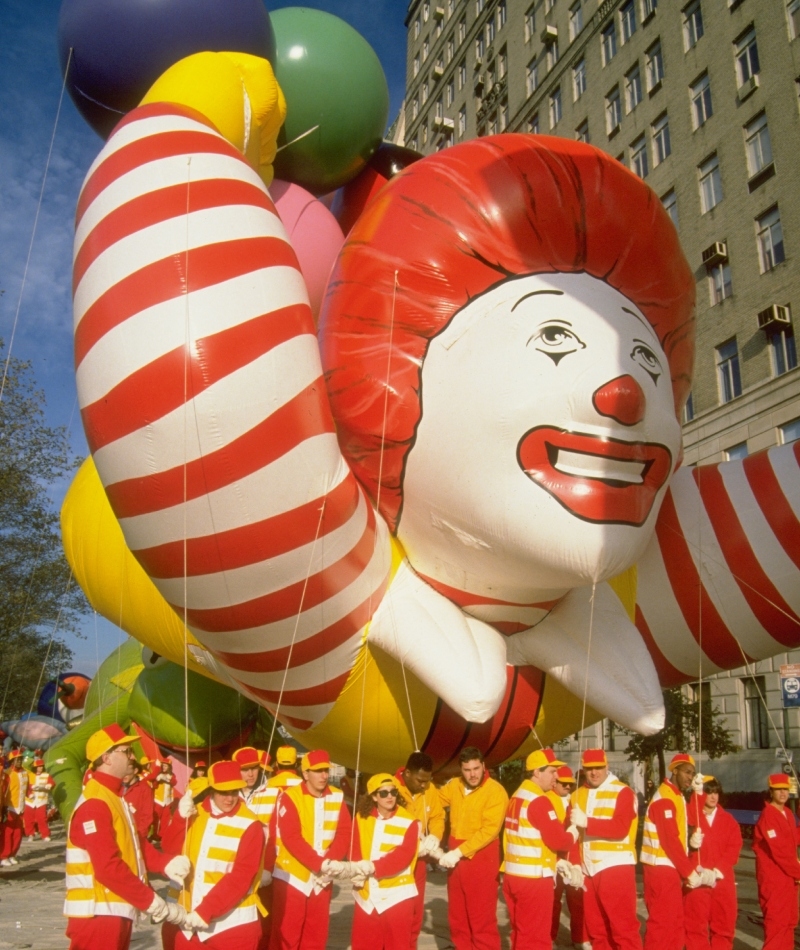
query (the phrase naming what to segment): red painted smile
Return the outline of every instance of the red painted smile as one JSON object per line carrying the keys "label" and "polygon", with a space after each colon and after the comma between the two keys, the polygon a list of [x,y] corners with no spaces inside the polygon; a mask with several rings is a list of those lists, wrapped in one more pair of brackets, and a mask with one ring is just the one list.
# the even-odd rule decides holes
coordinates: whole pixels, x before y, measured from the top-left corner
{"label": "red painted smile", "polygon": [[517,452],[518,462],[527,475],[574,515],[590,522],[640,526],[647,519],[658,491],[665,483],[671,471],[671,452],[665,446],[655,443],[633,442],[584,434],[571,433],[558,428],[542,426],[528,431],[519,442]]}

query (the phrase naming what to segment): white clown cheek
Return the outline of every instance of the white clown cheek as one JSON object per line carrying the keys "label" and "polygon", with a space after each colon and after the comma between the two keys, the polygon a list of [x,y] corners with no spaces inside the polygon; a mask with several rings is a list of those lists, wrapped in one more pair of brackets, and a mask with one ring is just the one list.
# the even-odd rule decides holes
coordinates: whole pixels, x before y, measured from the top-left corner
{"label": "white clown cheek", "polygon": [[[638,559],[650,536],[667,483],[665,474],[656,495],[643,508],[647,517],[641,525],[629,517],[616,486],[629,485],[628,496],[635,495],[656,469],[631,447],[657,442],[662,473],[674,466],[680,447],[680,428],[674,415],[668,364],[655,335],[627,298],[595,278],[583,274],[535,276],[510,280],[470,303],[430,345],[422,370],[422,416],[407,463],[403,486],[404,501],[398,535],[417,571],[461,589],[526,603],[620,573]],[[644,416],[632,424],[599,413],[592,395],[618,377],[635,380],[645,398]],[[523,470],[517,453],[524,435],[540,426],[578,435],[555,449],[547,439],[550,491]],[[623,511],[622,524],[616,514],[600,523],[569,509],[580,495],[602,499],[590,511],[602,510],[608,496],[608,511]],[[654,382],[642,352],[655,357],[661,373]],[[621,450],[593,449],[614,439]],[[566,497],[551,485],[567,484]]]}

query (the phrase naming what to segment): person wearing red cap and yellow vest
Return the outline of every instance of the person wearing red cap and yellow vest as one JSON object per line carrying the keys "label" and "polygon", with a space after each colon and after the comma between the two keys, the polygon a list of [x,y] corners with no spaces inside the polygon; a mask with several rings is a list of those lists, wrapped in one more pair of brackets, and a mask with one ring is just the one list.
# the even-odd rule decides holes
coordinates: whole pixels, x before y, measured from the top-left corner
{"label": "person wearing red cap and yellow vest", "polygon": [[644,943],[645,950],[682,950],[685,944],[685,926],[683,906],[683,882],[689,887],[710,884],[714,879],[713,871],[694,868],[688,854],[688,826],[686,802],[682,794],[692,786],[695,775],[695,760],[687,753],[678,753],[672,758],[669,768],[672,779],[663,781],[649,803],[645,818],[640,862],[644,865],[644,898],[648,913]]}
{"label": "person wearing red cap and yellow vest", "polygon": [[2,847],[0,851],[0,866],[8,867],[18,863],[17,854],[21,845],[24,827],[25,800],[29,778],[28,772],[22,767],[22,750],[16,749],[9,754],[9,766],[6,773],[5,814],[5,824]]}
{"label": "person wearing red cap and yellow vest", "polygon": [[584,786],[572,793],[570,823],[580,830],[580,859],[585,878],[584,910],[589,940],[594,950],[643,950],[636,910],[636,838],[638,823],[637,801],[632,789],[610,772],[605,752],[601,749],[588,749],[583,752],[581,763],[585,779]]}
{"label": "person wearing red cap and yellow vest", "polygon": [[150,781],[154,794],[155,828],[155,835],[159,838],[163,836],[165,828],[169,822],[171,814],[171,807],[174,797],[174,790],[177,780],[172,771],[172,762],[170,757],[160,760],[156,760],[154,770],[150,776]]}
{"label": "person wearing red cap and yellow vest", "polygon": [[387,773],[379,773],[369,778],[366,794],[359,803],[355,824],[350,874],[355,893],[355,904],[351,942],[352,950],[408,950],[416,893],[414,870],[419,842],[419,825],[404,806],[398,781]]}
{"label": "person wearing red cap and yellow vest", "polygon": [[[168,825],[162,844],[167,853],[185,853],[192,866],[184,888],[171,894],[187,914],[182,929],[170,924],[164,926],[162,936],[164,950],[203,946],[210,950],[257,950],[261,936],[257,891],[263,866],[264,836],[260,822],[241,800],[240,791],[245,785],[239,764],[228,759],[211,765],[206,779],[194,779],[180,800],[177,814]],[[199,805],[195,804],[195,794],[204,796]]]}
{"label": "person wearing red cap and yellow vest", "polygon": [[439,791],[441,805],[450,811],[450,833],[447,852],[439,860],[439,866],[450,871],[447,881],[448,913],[451,939],[457,950],[499,950],[500,942],[496,916],[498,875],[500,868],[500,838],[509,798],[503,787],[488,775],[482,753],[476,747],[465,747],[459,755],[460,775],[447,782]]}
{"label": "person wearing red cap and yellow vest", "polygon": [[695,867],[706,866],[713,869],[716,879],[714,886],[700,886],[690,890],[684,895],[684,904],[687,950],[732,950],[738,911],[734,867],[738,861],[742,846],[741,828],[732,815],[718,805],[722,791],[720,783],[712,776],[703,775],[703,792],[694,792],[688,806],[688,820],[692,833],[689,838],[690,856]]}
{"label": "person wearing red cap and yellow vest", "polygon": [[789,796],[788,776],[778,773],[769,776],[768,799],[755,827],[753,845],[756,861],[756,878],[759,901],[764,918],[764,950],[791,950],[794,945],[794,930],[798,923],[798,885],[800,881],[800,862],[797,857],[797,848],[800,843],[800,835],[793,813],[786,806]]}
{"label": "person wearing red cap and yellow vest", "polygon": [[[585,923],[583,898],[584,892],[582,888],[570,886],[566,881],[563,875],[559,874],[556,879],[553,907],[551,934],[552,942],[557,942],[560,926],[562,897],[566,896],[566,902],[570,918],[570,934],[573,945],[578,950],[590,950],[589,939]],[[570,798],[576,787],[576,780],[569,766],[564,765],[557,768],[553,788],[548,794],[553,801],[557,815],[562,824],[566,826],[571,805]],[[580,867],[580,857],[579,846],[576,841],[566,856],[570,864]]]}
{"label": "person wearing red cap and yellow vest", "polygon": [[420,824],[420,841],[415,869],[415,881],[418,895],[414,900],[410,939],[411,950],[416,948],[423,921],[428,861],[438,860],[442,853],[440,848],[445,826],[445,815],[438,791],[432,783],[433,760],[425,753],[419,751],[411,753],[404,768],[398,769],[395,777],[399,784],[401,794],[406,802],[405,808]]}
{"label": "person wearing red cap and yellow vest", "polygon": [[132,756],[128,764],[127,773],[123,776],[121,793],[133,816],[135,825],[140,835],[147,837],[154,823],[155,816],[154,801],[154,792],[149,782],[144,778],[143,773],[149,763],[141,764]]}
{"label": "person wearing red cap and yellow vest", "polygon": [[50,793],[56,784],[52,777],[45,770],[45,764],[42,758],[35,758],[32,764],[33,772],[29,777],[25,800],[24,823],[26,836],[31,837],[35,835],[38,829],[43,841],[50,840],[50,831],[47,819],[47,815],[50,798]]}
{"label": "person wearing red cap and yellow vest", "polygon": [[164,874],[180,885],[190,869],[186,857],[170,857],[155,850],[148,840],[137,833],[129,810],[120,795],[121,782],[131,755],[130,746],[137,738],[128,735],[115,723],[91,735],[86,746],[86,755],[92,769],[92,778],[86,783],[70,819],[67,834],[65,915],[68,919],[66,932],[70,940],[70,950],[125,950],[129,946],[133,921],[139,911],[150,914],[155,923],[170,919],[180,924],[185,916],[183,908],[168,905],[148,884],[147,870]]}
{"label": "person wearing red cap and yellow vest", "polygon": [[351,822],[341,791],[328,785],[330,758],[326,750],[314,750],[305,754],[301,761],[302,783],[281,791],[273,816],[271,836],[275,844],[273,883],[273,919],[270,950],[324,950],[327,940],[331,896],[332,862],[339,862],[345,857],[350,842]]}
{"label": "person wearing red cap and yellow vest", "polygon": [[526,778],[510,799],[505,819],[504,836],[503,892],[506,900],[512,933],[512,946],[517,950],[551,950],[551,930],[556,874],[561,874],[571,886],[579,887],[582,883],[579,869],[566,860],[559,861],[557,853],[570,851],[578,836],[577,831],[568,832],[563,826],[554,802],[548,794],[552,789],[558,768],[564,765],[548,747],[529,754],[525,762]]}
{"label": "person wearing red cap and yellow vest", "polygon": [[274,806],[274,798],[267,795],[267,786],[268,774],[271,770],[269,763],[269,754],[254,747],[243,747],[235,751],[231,759],[238,764],[245,784],[241,790],[240,796],[249,809],[256,815],[265,827],[265,835],[268,835],[268,828],[272,810]]}

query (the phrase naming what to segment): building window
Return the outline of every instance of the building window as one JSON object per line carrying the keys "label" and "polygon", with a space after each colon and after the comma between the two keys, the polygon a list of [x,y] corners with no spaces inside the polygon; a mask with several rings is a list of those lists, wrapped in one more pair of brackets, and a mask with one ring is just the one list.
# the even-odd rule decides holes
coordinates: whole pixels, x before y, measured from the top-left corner
{"label": "building window", "polygon": [[796,39],[800,33],[800,0],[790,0],[787,9],[789,32],[789,36],[790,40]]}
{"label": "building window", "polygon": [[441,96],[439,96],[435,103],[434,108],[434,114],[437,119],[442,119],[444,116],[444,106],[443,101]]}
{"label": "building window", "polygon": [[748,173],[751,178],[757,174],[773,161],[770,137],[766,115],[763,111],[745,126],[745,136]]}
{"label": "building window", "polygon": [[800,417],[781,425],[779,428],[781,444],[789,444],[800,439]]}
{"label": "building window", "polygon": [[416,39],[419,37],[421,28],[421,22],[419,14],[415,19],[414,24],[414,38]]}
{"label": "building window", "polygon": [[590,142],[588,122],[587,118],[575,129],[575,137],[577,141],[583,142],[588,144]]}
{"label": "building window", "polygon": [[607,134],[610,136],[616,132],[620,126],[622,114],[620,95],[618,86],[614,86],[612,90],[606,95],[606,120]]}
{"label": "building window", "polygon": [[633,111],[643,98],[643,90],[639,66],[638,63],[625,75],[625,89],[626,107],[628,112]]}
{"label": "building window", "polygon": [[496,16],[498,28],[500,29],[504,27],[507,21],[507,4],[506,0],[501,0],[498,4]]}
{"label": "building window", "polygon": [[463,89],[466,85],[467,81],[467,71],[466,60],[462,60],[458,67],[458,86],[459,90]]}
{"label": "building window", "polygon": [[690,88],[690,95],[692,107],[692,113],[693,127],[696,129],[703,125],[710,118],[713,113],[710,85],[708,74],[704,73],[699,79],[694,82]]}
{"label": "building window", "polygon": [[645,179],[648,173],[648,163],[646,139],[643,133],[630,146],[630,167],[640,178]]}
{"label": "building window", "polygon": [[409,146],[413,151],[417,151],[418,149],[418,142],[416,136],[411,139]]}
{"label": "building window", "polygon": [[724,453],[727,461],[741,461],[749,455],[746,441],[734,445],[725,450]]}
{"label": "building window", "polygon": [[504,79],[508,71],[507,66],[507,47],[504,45],[497,57],[497,71],[498,79]]}
{"label": "building window", "polygon": [[443,23],[441,19],[437,19],[434,29],[434,34],[435,38],[439,37],[443,31]]}
{"label": "building window", "polygon": [[425,62],[429,55],[430,47],[429,38],[427,37],[423,40],[422,51],[422,61]]}
{"label": "building window", "polygon": [[485,28],[487,48],[493,44],[496,34],[496,22],[494,18],[490,18],[486,23]]}
{"label": "building window", "polygon": [[636,17],[634,0],[627,0],[621,8],[620,13],[621,31],[623,44],[628,42],[636,31]]}
{"label": "building window", "polygon": [[419,112],[419,99],[415,96],[412,100],[411,106],[412,120],[417,119]]}
{"label": "building window", "polygon": [[693,394],[690,392],[683,410],[683,419],[684,423],[689,423],[694,419]]}
{"label": "building window", "polygon": [[699,181],[701,204],[701,213],[706,213],[718,204],[723,198],[720,170],[718,156],[714,154],[698,166]]}
{"label": "building window", "polygon": [[447,63],[449,64],[452,60],[454,56],[455,46],[454,40],[452,36],[450,36],[447,41],[446,48],[446,53]]}
{"label": "building window", "polygon": [[427,124],[424,124],[421,130],[422,142],[423,148],[427,144],[428,138],[428,129]]}
{"label": "building window", "polygon": [[546,49],[546,68],[548,72],[555,66],[559,58],[559,49],[557,39],[547,44]]}
{"label": "building window", "polygon": [[549,100],[549,109],[550,127],[553,130],[562,117],[562,100],[560,86],[551,93]]}
{"label": "building window", "polygon": [[413,75],[414,77],[418,76],[420,69],[420,58],[418,53],[414,58],[413,63]]}
{"label": "building window", "polygon": [[678,217],[677,200],[675,191],[672,189],[662,196],[661,201],[662,205],[667,212],[676,229],[678,228]]}
{"label": "building window", "polygon": [[767,272],[785,260],[784,245],[779,211],[777,205],[757,219],[757,236],[761,269],[762,273]]}
{"label": "building window", "polygon": [[421,90],[421,97],[423,105],[427,101],[429,94],[429,83],[427,79],[423,83]]}
{"label": "building window", "polygon": [[538,63],[535,57],[528,64],[526,68],[526,93],[529,98],[536,89],[538,85]]}
{"label": "building window", "polygon": [[524,38],[526,43],[532,39],[536,32],[535,13],[534,4],[532,4],[525,13],[524,22]]}
{"label": "building window", "polygon": [[603,66],[608,65],[617,53],[617,40],[616,25],[613,19],[602,31],[602,50]]}
{"label": "building window", "polygon": [[764,702],[761,698],[765,696],[765,676],[759,676],[742,678],[744,696],[746,728],[747,732],[747,748],[769,749],[769,725]]}
{"label": "building window", "polygon": [[726,262],[721,262],[711,267],[708,272],[710,295],[710,301],[712,306],[720,303],[725,299],[732,295],[732,282],[730,265]]}
{"label": "building window", "polygon": [[500,104],[498,112],[499,130],[501,133],[506,131],[508,124],[508,104],[506,99],[503,99]]}
{"label": "building window", "polygon": [[467,33],[466,19],[462,18],[458,24],[458,29],[457,36],[459,45],[465,41]]}
{"label": "building window", "polygon": [[481,31],[475,39],[475,53],[476,59],[479,63],[481,62],[485,52],[485,42],[484,35]]}
{"label": "building window", "polygon": [[465,135],[467,126],[467,117],[466,106],[462,106],[458,113],[458,133],[459,137],[463,137]]}
{"label": "building window", "polygon": [[662,51],[660,41],[656,41],[646,52],[646,64],[647,86],[648,92],[652,93],[659,87],[664,77],[664,67]]}
{"label": "building window", "polygon": [[569,9],[569,28],[570,40],[572,41],[579,35],[584,26],[582,4],[582,0],[577,0]]}
{"label": "building window", "polygon": [[429,0],[425,0],[423,7],[423,21],[428,22],[430,15],[430,4]]}
{"label": "building window", "polygon": [[657,0],[642,0],[642,22],[646,21],[655,11],[657,7]]}
{"label": "building window", "polygon": [[448,82],[446,88],[446,103],[448,107],[452,106],[454,102],[455,96],[455,82],[452,77]]}
{"label": "building window", "polygon": [[527,125],[527,129],[530,134],[538,134],[540,130],[540,125],[538,112],[531,116],[528,120]]}
{"label": "building window", "polygon": [[686,51],[692,49],[703,35],[704,31],[702,13],[700,0],[694,0],[683,9],[683,24],[684,46]]}
{"label": "building window", "polygon": [[485,0],[475,0],[476,16],[479,16],[483,10],[485,6]]}
{"label": "building window", "polygon": [[720,402],[724,404],[741,395],[742,390],[737,343],[735,337],[716,347],[716,360]]}
{"label": "building window", "polygon": [[781,375],[797,366],[797,356],[793,330],[789,328],[783,328],[770,334],[770,345],[772,353],[773,375]]}
{"label": "building window", "polygon": [[448,0],[447,8],[447,12],[448,18],[452,16],[455,11],[456,0]]}
{"label": "building window", "polygon": [[740,87],[760,71],[759,59],[756,38],[755,29],[751,27],[735,42],[735,53],[738,83]]}
{"label": "building window", "polygon": [[573,95],[575,102],[587,91],[586,63],[583,57],[574,65],[572,70],[573,84]]}
{"label": "building window", "polygon": [[651,125],[653,145],[654,168],[662,163],[671,153],[671,145],[668,118],[666,112]]}

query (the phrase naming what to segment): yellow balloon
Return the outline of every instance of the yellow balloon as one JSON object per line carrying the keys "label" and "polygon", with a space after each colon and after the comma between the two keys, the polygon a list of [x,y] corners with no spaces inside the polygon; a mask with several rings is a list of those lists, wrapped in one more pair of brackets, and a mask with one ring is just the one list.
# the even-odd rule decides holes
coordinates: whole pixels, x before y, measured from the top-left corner
{"label": "yellow balloon", "polygon": [[286,115],[286,103],[269,61],[248,54],[231,52],[202,52],[187,57],[170,66],[149,89],[140,103],[168,102],[192,108],[211,121],[220,133],[241,152],[259,173],[267,186],[272,182],[274,161],[277,149],[277,137]]}

